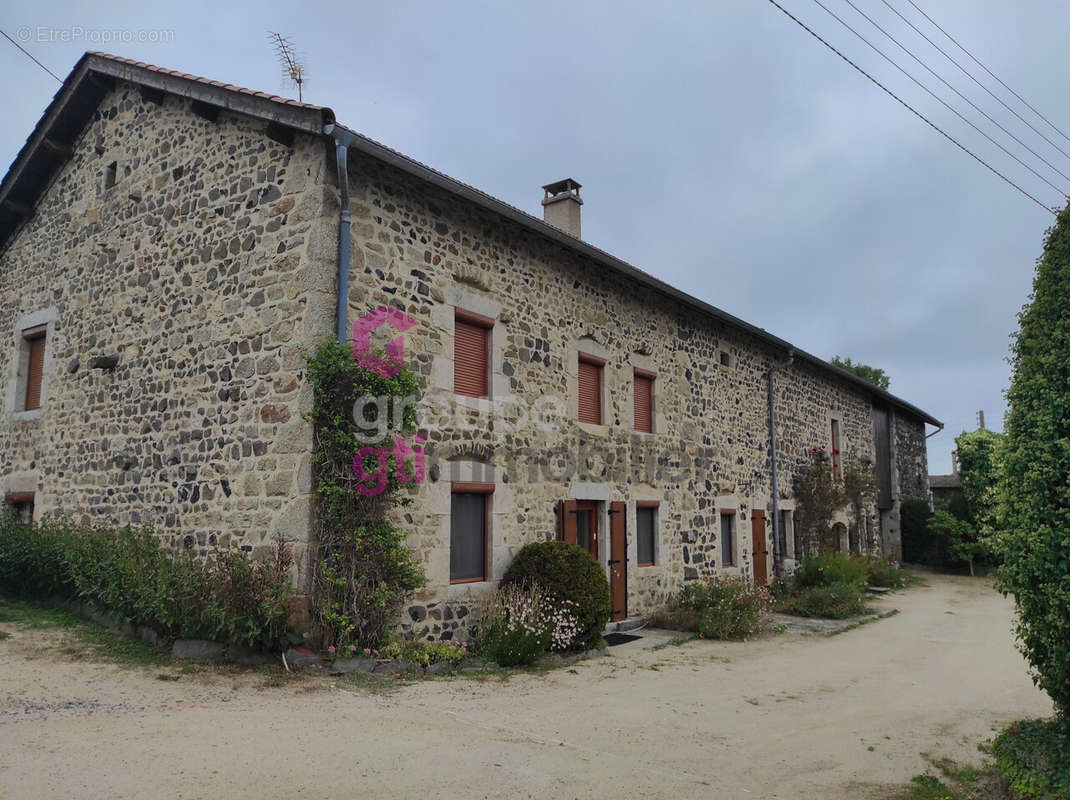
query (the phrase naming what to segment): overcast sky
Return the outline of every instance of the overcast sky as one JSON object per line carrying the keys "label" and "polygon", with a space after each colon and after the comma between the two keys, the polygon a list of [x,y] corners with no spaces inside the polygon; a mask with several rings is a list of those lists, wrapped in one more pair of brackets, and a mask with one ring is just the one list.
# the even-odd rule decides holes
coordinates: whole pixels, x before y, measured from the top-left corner
{"label": "overcast sky", "polygon": [[[582,183],[584,238],[669,282],[825,358],[839,353],[886,369],[894,392],[946,422],[946,430],[929,441],[930,472],[948,472],[954,435],[975,426],[975,411],[984,408],[989,428],[1001,427],[1009,368],[1005,361],[1018,310],[1027,299],[1036,256],[1052,217],[960,151],[828,51],[766,0],[714,0],[710,2],[408,2],[332,4],[183,2],[160,5],[139,2],[51,3],[8,1],[2,27],[62,78],[85,49],[100,50],[242,86],[289,95],[266,32],[286,32],[304,56],[309,78],[305,100],[333,107],[342,123],[538,215],[542,184],[570,175]],[[914,0],[1044,115],[1070,134],[1065,51],[1070,19],[1061,0]],[[1065,199],[991,145],[868,49],[812,0],[780,2],[926,115],[1050,207]],[[3,117],[0,160],[7,168],[59,85],[6,41],[0,41]],[[852,0],[960,90],[1069,175],[1068,159],[1011,116],[893,16],[881,0]],[[840,0],[822,1],[944,95],[954,97]],[[1059,186],[1069,185],[1011,142],[1006,145]],[[1016,109],[1070,154],[1070,143],[1015,104]],[[905,0],[891,3],[924,24]],[[960,101],[963,115],[981,119]]]}

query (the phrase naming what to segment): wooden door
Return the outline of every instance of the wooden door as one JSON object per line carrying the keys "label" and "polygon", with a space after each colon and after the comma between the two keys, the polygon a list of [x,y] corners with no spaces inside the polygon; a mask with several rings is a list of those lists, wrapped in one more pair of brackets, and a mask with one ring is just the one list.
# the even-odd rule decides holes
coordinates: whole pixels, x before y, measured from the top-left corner
{"label": "wooden door", "polygon": [[764,586],[768,584],[767,555],[768,557],[766,534],[765,511],[755,510],[751,512],[752,530],[752,547],[754,571],[754,580],[756,585]]}
{"label": "wooden door", "polygon": [[610,505],[610,552],[609,561],[611,600],[611,620],[618,621],[627,619],[627,547],[626,524],[626,503],[613,501]]}

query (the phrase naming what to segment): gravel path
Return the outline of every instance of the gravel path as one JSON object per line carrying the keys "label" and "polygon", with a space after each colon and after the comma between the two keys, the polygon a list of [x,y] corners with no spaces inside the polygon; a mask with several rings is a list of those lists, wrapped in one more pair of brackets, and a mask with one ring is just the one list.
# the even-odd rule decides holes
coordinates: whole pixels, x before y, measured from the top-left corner
{"label": "gravel path", "polygon": [[279,683],[261,674],[210,671],[184,676],[174,667],[135,668],[57,658],[59,632],[28,631],[0,624],[12,636],[0,642],[0,798],[279,798],[632,797],[870,798],[926,769],[923,753],[976,763],[977,743],[1014,718],[1050,713],[1050,701],[1033,686],[1012,643],[1012,606],[983,579],[930,577],[930,585],[880,599],[877,606],[902,613],[832,637],[785,633],[745,643],[698,642],[655,650],[641,641],[614,647],[610,656],[543,674],[474,680],[460,678],[424,681],[379,693],[323,676]]}

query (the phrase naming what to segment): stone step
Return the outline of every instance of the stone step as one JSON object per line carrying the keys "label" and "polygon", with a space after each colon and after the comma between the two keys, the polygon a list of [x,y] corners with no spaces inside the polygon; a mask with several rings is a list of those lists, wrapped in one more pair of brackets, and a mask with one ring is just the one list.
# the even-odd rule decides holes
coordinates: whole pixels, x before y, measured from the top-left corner
{"label": "stone step", "polygon": [[603,635],[614,632],[627,632],[642,627],[646,622],[645,617],[640,615],[632,616],[620,621],[612,621],[608,623],[603,632]]}

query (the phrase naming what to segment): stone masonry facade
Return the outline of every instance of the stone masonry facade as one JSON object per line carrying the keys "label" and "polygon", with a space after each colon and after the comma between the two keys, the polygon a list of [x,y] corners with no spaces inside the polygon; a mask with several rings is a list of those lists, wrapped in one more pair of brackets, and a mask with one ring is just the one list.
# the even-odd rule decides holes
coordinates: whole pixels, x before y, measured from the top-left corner
{"label": "stone masonry facade", "polygon": [[[148,98],[121,81],[105,97],[33,213],[0,254],[0,373],[7,387],[6,411],[0,424],[0,469],[6,493],[34,493],[35,516],[151,527],[164,545],[208,555],[214,547],[264,548],[281,535],[293,540],[305,567],[312,554],[311,449],[305,357],[334,331],[339,193],[329,139],[300,133],[284,144],[267,135],[265,122],[226,110],[207,120],[183,97]],[[419,423],[428,454],[426,480],[411,487],[413,503],[396,512],[429,579],[401,622],[405,630],[427,638],[464,637],[472,604],[501,578],[519,547],[556,536],[561,501],[594,502],[600,531],[597,559],[608,569],[611,503],[626,503],[628,614],[652,612],[686,581],[713,575],[754,576],[752,511],[766,512],[767,572],[774,559],[766,375],[786,354],[746,331],[671,300],[549,239],[362,152],[348,161],[352,223],[349,322],[381,306],[394,307],[418,322],[405,336],[405,360],[423,381]],[[795,362],[776,374],[781,510],[792,512],[791,478],[813,447],[830,447],[833,421],[839,427],[843,459],[873,461],[873,397],[863,388],[806,362]],[[451,486],[458,481],[490,484],[489,573],[481,583],[450,583]],[[491,324],[489,398],[460,397],[454,393],[454,330],[457,313],[477,315]],[[924,422],[898,410],[894,417],[895,499],[927,496]],[[42,408],[36,412],[19,409],[20,381],[25,381],[25,329],[47,326]],[[581,354],[603,360],[602,426],[577,422],[577,370]],[[634,371],[653,375],[654,433],[633,430]],[[653,564],[639,567],[635,539],[637,504],[657,502]],[[734,564],[721,563],[721,512],[733,512]],[[795,553],[788,530],[788,566]]]}
{"label": "stone masonry facade", "polygon": [[[145,99],[130,84],[119,84],[101,103],[67,163],[0,258],[0,372],[7,386],[7,408],[0,429],[0,469],[7,492],[35,492],[35,517],[67,516],[78,522],[152,527],[165,545],[207,554],[213,546],[259,548],[281,534],[304,543],[309,527],[311,429],[301,416],[311,397],[303,375],[306,352],[332,332],[333,276],[330,265],[338,230],[327,225],[323,143],[300,136],[290,148],[266,137],[263,122],[223,111],[215,122],[193,114],[190,101],[166,94],[159,105]],[[41,321],[48,326],[43,399],[40,411],[20,411],[18,385],[22,331]],[[94,367],[94,359],[119,356],[115,368]]]}

